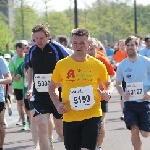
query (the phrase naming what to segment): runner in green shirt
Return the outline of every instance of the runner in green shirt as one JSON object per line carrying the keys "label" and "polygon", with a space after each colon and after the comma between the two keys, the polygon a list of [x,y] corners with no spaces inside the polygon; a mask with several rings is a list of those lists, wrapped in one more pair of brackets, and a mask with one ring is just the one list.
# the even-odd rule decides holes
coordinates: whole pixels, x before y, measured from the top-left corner
{"label": "runner in green shirt", "polygon": [[[20,56],[17,55],[13,56],[10,60],[9,65],[9,69],[12,74],[12,76],[15,75],[17,68],[23,61],[24,63],[24,56],[22,57],[18,57]],[[23,89],[23,81],[24,83],[23,78],[22,76],[18,82],[13,81],[13,88],[16,89]]]}
{"label": "runner in green shirt", "polygon": [[[18,83],[20,79],[23,79],[23,99],[25,99],[25,94],[27,91],[27,86],[25,82],[25,73],[24,66],[24,62],[22,62],[17,68],[15,73],[15,77],[19,78],[18,79]],[[16,83],[17,83],[17,82],[16,81]]]}
{"label": "runner in green shirt", "polygon": [[6,45],[6,50],[3,50],[2,52],[2,56],[4,56],[4,54],[10,54],[12,58],[14,56],[14,52],[9,49],[9,45],[7,43]]}
{"label": "runner in green shirt", "polygon": [[[30,100],[26,99],[26,93],[28,88],[27,87],[28,84],[26,79],[27,71],[25,68],[25,62],[23,62],[17,67],[16,71],[15,76],[17,80],[16,81],[18,80],[18,82],[21,78],[22,77],[24,82],[23,85],[24,85],[23,90],[23,96],[25,108],[25,111],[28,117],[30,118],[30,110],[29,101]],[[30,120],[31,119],[27,120],[27,124],[28,126],[25,125],[24,127],[25,131],[27,128],[30,128]]]}
{"label": "runner in green shirt", "polygon": [[[23,92],[24,83],[23,78],[24,77],[20,77],[19,82],[17,79],[14,75],[16,74],[17,67],[23,62],[24,62],[24,53],[25,45],[22,43],[17,43],[16,46],[16,52],[17,54],[11,58],[10,62],[9,63],[9,69],[12,75],[13,81],[14,94],[15,94],[17,102],[17,106],[20,118],[21,118],[22,122],[22,130],[24,130],[25,123],[24,110]],[[18,123],[17,124],[18,126]]]}

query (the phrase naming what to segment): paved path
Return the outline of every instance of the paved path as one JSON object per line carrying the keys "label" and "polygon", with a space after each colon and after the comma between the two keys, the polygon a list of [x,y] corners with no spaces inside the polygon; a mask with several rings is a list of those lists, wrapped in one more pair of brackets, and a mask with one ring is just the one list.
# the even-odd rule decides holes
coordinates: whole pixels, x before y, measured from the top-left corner
{"label": "paved path", "polygon": [[[131,142],[130,131],[126,129],[124,122],[120,120],[121,113],[120,109],[119,98],[120,98],[116,91],[115,91],[110,102],[109,103],[109,111],[106,116],[106,136],[104,140],[104,142],[102,146],[102,150],[133,150],[133,148]],[[13,103],[13,114],[10,118],[7,114],[7,109],[6,112],[6,118],[9,125],[9,126],[6,130],[6,135],[4,147],[5,150],[33,150],[32,144],[33,145],[31,138],[31,134],[30,131],[21,131],[20,128],[15,125],[18,119],[17,111],[16,110],[16,103]],[[141,150],[150,150],[150,138],[144,139],[145,138],[141,138],[143,145],[143,149]],[[60,142],[58,143],[54,143],[55,149],[56,150],[65,150],[63,143],[64,142]],[[57,137],[57,136],[54,129],[54,141],[56,141]],[[92,129],[91,131],[88,132],[92,132]]]}

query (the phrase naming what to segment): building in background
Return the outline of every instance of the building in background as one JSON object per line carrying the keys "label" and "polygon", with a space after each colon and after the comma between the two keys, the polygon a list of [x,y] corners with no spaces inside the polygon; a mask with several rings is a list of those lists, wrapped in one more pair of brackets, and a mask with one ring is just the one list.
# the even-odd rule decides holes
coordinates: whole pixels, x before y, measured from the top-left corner
{"label": "building in background", "polygon": [[13,28],[14,26],[14,0],[0,0],[0,10],[8,19],[7,24],[8,22],[9,27]]}

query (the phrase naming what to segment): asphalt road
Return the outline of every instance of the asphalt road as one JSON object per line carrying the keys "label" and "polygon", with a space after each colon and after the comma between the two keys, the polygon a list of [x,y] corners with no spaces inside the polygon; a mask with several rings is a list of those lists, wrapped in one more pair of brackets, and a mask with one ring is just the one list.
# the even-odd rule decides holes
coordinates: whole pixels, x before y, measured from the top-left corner
{"label": "asphalt road", "polygon": [[[109,103],[109,111],[106,115],[106,136],[104,140],[104,142],[102,146],[102,150],[134,150],[131,143],[131,136],[130,131],[126,129],[124,122],[120,120],[121,112],[119,101],[120,97],[117,93],[116,91],[115,91]],[[33,144],[30,131],[21,131],[20,128],[15,125],[18,119],[18,117],[16,109],[16,103],[13,103],[13,107],[12,105],[13,110],[13,114],[11,117],[7,115],[7,111],[6,109],[6,114],[5,116],[9,125],[9,126],[6,130],[6,135],[4,147],[4,150],[33,150]],[[143,149],[141,150],[150,150],[150,138],[148,138],[146,139],[141,137],[141,140],[143,144]],[[58,142],[60,143],[54,143],[55,149],[56,150],[65,150],[63,142]],[[56,141],[57,137],[55,130],[54,131],[54,142]]]}

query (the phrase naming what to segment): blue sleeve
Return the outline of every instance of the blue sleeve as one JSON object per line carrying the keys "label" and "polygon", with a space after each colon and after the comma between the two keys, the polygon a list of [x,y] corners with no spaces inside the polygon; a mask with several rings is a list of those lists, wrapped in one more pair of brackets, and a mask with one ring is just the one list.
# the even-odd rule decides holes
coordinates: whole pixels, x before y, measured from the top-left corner
{"label": "blue sleeve", "polygon": [[121,82],[123,81],[122,66],[121,64],[123,63],[120,63],[117,68],[116,79],[116,81]]}
{"label": "blue sleeve", "polygon": [[31,61],[33,53],[37,46],[35,45],[31,47],[29,52],[29,56],[27,65],[31,68],[32,68],[32,64]]}
{"label": "blue sleeve", "polygon": [[143,49],[139,51],[139,54],[143,56],[145,56],[145,54],[143,53],[145,53],[144,49]]}
{"label": "blue sleeve", "polygon": [[53,42],[49,44],[50,46],[54,51],[56,55],[56,62],[57,62],[62,59],[70,55],[66,52],[65,47],[64,47],[60,44],[56,42]]}
{"label": "blue sleeve", "polygon": [[29,54],[26,54],[25,57],[25,61],[24,68],[27,69],[29,68]]}
{"label": "blue sleeve", "polygon": [[5,59],[1,57],[0,58],[0,71],[2,74],[6,74],[10,72],[8,66],[8,65]]}
{"label": "blue sleeve", "polygon": [[60,50],[64,57],[66,57],[70,55],[66,52],[66,48],[64,46],[57,42],[52,42],[55,44],[59,47]]}
{"label": "blue sleeve", "polygon": [[150,58],[147,58],[148,60],[147,64],[148,68],[148,75],[150,75]]}

